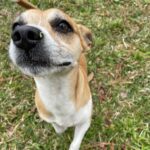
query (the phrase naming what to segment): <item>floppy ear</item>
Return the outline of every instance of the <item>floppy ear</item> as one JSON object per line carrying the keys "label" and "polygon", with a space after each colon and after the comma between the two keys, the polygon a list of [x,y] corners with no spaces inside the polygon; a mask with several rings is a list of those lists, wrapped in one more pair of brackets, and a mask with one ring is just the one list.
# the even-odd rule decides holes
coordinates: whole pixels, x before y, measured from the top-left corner
{"label": "floppy ear", "polygon": [[82,25],[78,24],[78,26],[81,38],[82,42],[83,45],[86,50],[89,50],[92,46],[92,34],[90,30],[91,29],[89,29],[86,27]]}

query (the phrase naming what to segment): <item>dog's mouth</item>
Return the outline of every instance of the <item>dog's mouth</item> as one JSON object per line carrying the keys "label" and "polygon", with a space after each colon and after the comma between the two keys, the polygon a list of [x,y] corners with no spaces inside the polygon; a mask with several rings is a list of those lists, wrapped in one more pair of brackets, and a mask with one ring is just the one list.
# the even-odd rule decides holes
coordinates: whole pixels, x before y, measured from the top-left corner
{"label": "dog's mouth", "polygon": [[43,59],[36,60],[22,57],[22,59],[20,60],[18,60],[17,64],[22,67],[26,67],[33,68],[38,67],[55,68],[55,67],[60,68],[65,68],[71,66],[72,62],[70,61],[58,62],[54,62],[54,61],[49,59],[45,57],[45,60]]}
{"label": "dog's mouth", "polygon": [[71,65],[71,62],[64,62],[59,64],[55,65],[58,67],[66,67]]}
{"label": "dog's mouth", "polygon": [[[24,67],[31,68],[31,69],[34,68],[64,68],[71,66],[72,62],[69,56],[69,58],[52,57],[48,52],[49,51],[44,50],[44,49],[41,45],[40,43],[37,48],[29,50],[30,51],[27,51],[23,49],[18,49],[17,47],[16,52],[17,50],[16,64],[21,67],[24,68]],[[42,52],[41,50],[42,48]]]}
{"label": "dog's mouth", "polygon": [[22,62],[19,64],[17,64],[19,67],[23,72],[24,73],[31,76],[40,75],[46,75],[46,74],[64,71],[69,69],[72,68],[73,62],[69,61],[61,62],[63,63],[58,62],[48,61],[31,61],[33,60],[26,62]]}

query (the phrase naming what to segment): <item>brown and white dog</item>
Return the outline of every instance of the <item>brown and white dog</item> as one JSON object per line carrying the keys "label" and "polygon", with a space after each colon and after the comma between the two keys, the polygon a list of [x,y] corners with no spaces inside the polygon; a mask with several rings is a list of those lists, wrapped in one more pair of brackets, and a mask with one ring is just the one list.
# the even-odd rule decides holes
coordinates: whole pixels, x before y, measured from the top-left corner
{"label": "brown and white dog", "polygon": [[83,26],[75,23],[75,21],[63,12],[57,9],[51,9],[44,11],[36,9],[31,9],[24,12],[16,18],[12,28],[12,37],[9,50],[9,55],[13,63],[25,74],[30,76],[34,78],[37,88],[35,97],[35,101],[40,117],[47,122],[51,123],[57,133],[61,133],[65,131],[68,127],[75,126],[74,138],[70,146],[69,150],[79,150],[82,140],[84,136],[90,125],[91,119],[92,105],[92,101],[91,94],[88,82],[87,72],[86,65],[86,60],[84,55],[84,51],[91,48],[91,34],[90,30]]}

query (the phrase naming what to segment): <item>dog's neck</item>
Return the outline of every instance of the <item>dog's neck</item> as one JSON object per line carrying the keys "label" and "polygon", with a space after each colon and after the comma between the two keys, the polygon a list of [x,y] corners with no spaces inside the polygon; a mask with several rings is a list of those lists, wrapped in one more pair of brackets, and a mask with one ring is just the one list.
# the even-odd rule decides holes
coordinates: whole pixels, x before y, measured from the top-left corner
{"label": "dog's neck", "polygon": [[[39,93],[45,93],[46,96],[55,95],[56,99],[56,100],[61,99],[62,95],[63,95],[66,100],[69,100],[74,102],[77,109],[78,109],[84,105],[86,104],[86,103],[90,98],[90,90],[88,84],[87,78],[85,70],[81,64],[79,64],[70,71],[71,72],[65,73],[61,73],[48,76],[44,77],[35,77],[34,79],[36,83],[37,89]],[[50,96],[49,98],[51,98]]]}
{"label": "dog's neck", "polygon": [[37,89],[39,92],[39,93],[43,92],[43,93],[51,95],[55,95],[57,97],[60,95],[64,95],[68,98],[73,96],[73,90],[70,89],[73,88],[75,83],[77,82],[75,81],[77,76],[78,71],[78,67],[76,67],[69,72],[65,73],[61,73],[53,74],[48,76],[42,77],[36,77],[34,78],[37,88]]}

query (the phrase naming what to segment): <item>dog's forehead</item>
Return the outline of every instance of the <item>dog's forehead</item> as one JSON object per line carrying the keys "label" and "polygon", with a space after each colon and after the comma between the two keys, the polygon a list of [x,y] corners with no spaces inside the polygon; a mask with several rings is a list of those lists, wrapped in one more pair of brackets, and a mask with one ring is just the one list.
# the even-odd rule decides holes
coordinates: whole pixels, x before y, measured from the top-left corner
{"label": "dog's forehead", "polygon": [[58,9],[56,9],[52,8],[54,9],[49,9],[44,11],[36,9],[31,9],[24,12],[19,16],[18,16],[16,20],[18,21],[20,20],[28,23],[32,23],[32,22],[36,23],[40,21],[47,21],[45,22],[53,20],[56,18],[59,18],[67,20],[71,22],[73,22],[73,20],[66,14],[62,11]]}
{"label": "dog's forehead", "polygon": [[49,9],[43,12],[45,16],[46,16],[51,20],[56,19],[54,18],[59,17],[63,19],[71,19],[69,16],[62,11],[58,9]]}

